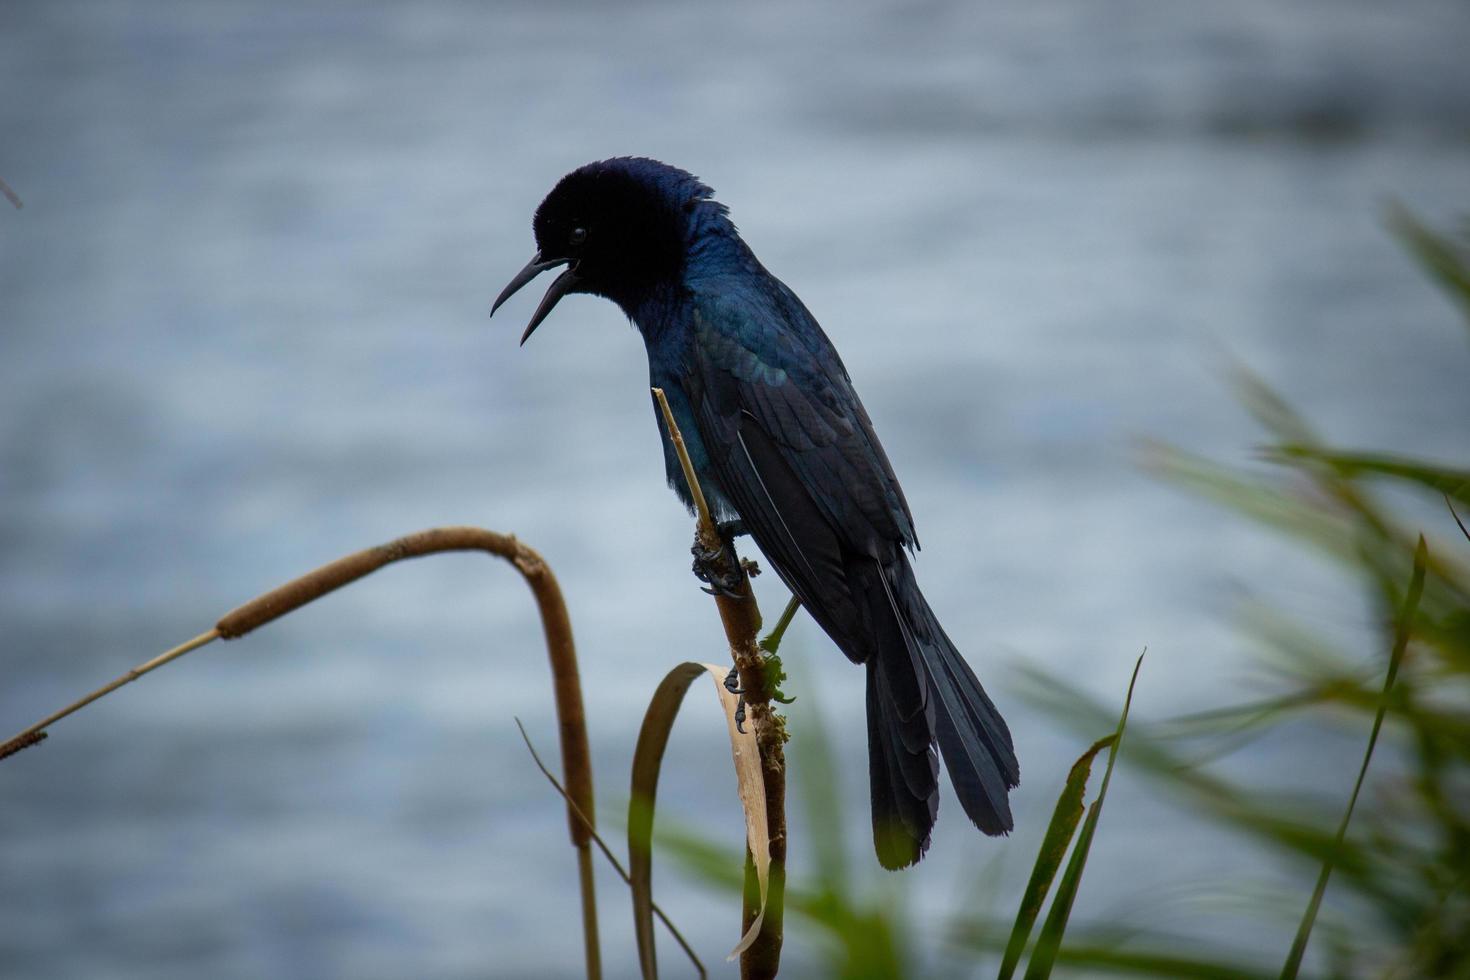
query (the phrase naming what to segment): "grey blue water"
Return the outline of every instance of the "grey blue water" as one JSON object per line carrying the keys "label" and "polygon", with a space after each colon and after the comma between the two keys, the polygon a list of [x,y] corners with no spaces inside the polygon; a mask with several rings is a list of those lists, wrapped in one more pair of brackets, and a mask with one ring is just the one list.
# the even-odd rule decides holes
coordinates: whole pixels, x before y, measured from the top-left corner
{"label": "grey blue water", "polygon": [[[529,297],[489,322],[489,300],[531,253],[530,212],[558,175],[588,160],[625,153],[659,156],[711,182],[764,262],[799,293],[841,349],[916,513],[923,590],[1011,721],[1023,767],[1013,839],[982,840],[946,798],[932,855],[916,873],[871,878],[938,916],[962,908],[1010,915],[1067,765],[1087,741],[1020,698],[1017,665],[1036,664],[1117,702],[1139,649],[1151,650],[1134,709],[1155,718],[1258,693],[1264,673],[1235,625],[1241,600],[1263,595],[1371,655],[1372,611],[1329,569],[1139,470],[1139,441],[1163,439],[1228,462],[1252,464],[1260,436],[1227,381],[1235,361],[1263,375],[1332,438],[1464,463],[1470,456],[1470,348],[1454,314],[1382,228],[1388,200],[1446,224],[1470,202],[1470,16],[1460,0],[1174,4],[508,4],[8,2],[0,10],[0,173],[26,207],[0,206],[0,728],[7,734],[203,628],[234,604],[339,554],[433,524],[473,523],[519,534],[560,573],[580,645],[604,823],[617,834],[632,745],[648,695],[675,662],[724,659],[718,620],[687,569],[691,524],[664,485],[639,340],[609,303],[573,297],[519,350]],[[539,626],[517,575],[481,557],[451,556],[395,567],[240,642],[209,647],[56,726],[50,742],[0,765],[0,972],[8,977],[227,978],[577,976],[575,872],[559,801],[529,762],[513,718],[553,757],[555,730]],[[1126,769],[1116,782],[1076,912],[1283,953],[1294,921],[1220,913],[1232,896],[1307,882],[1169,807]],[[799,620],[790,637],[796,738],[818,702],[839,754],[854,867],[869,868],[861,679],[816,628]],[[660,816],[737,845],[741,826],[714,697],[694,691],[667,761]],[[1253,747],[1236,771],[1326,794],[1344,793],[1361,732]],[[734,901],[661,863],[658,889],[707,959],[717,963],[736,937]],[[625,894],[600,867],[609,973],[636,974]],[[789,961],[811,965],[819,947],[794,928]],[[786,598],[770,574],[756,584],[769,618]],[[798,871],[811,853],[797,808],[791,844]]]}

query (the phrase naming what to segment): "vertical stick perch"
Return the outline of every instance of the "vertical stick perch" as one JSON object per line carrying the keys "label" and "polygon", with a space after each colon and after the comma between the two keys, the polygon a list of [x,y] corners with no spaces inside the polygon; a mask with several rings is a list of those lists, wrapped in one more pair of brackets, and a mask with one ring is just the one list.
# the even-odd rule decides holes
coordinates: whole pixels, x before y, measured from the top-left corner
{"label": "vertical stick perch", "polygon": [[[741,956],[741,977],[747,980],[775,977],[779,969],[783,935],[784,867],[786,856],[784,730],[782,720],[771,708],[771,694],[758,641],[761,616],[743,568],[720,568],[721,572],[740,575],[739,597],[732,598],[716,593],[715,600],[743,688],[748,716],[756,734],[766,796],[771,859],[764,924],[759,937]],[[724,552],[722,541],[689,458],[682,436],[662,388],[652,388],[697,508],[697,534],[705,550]],[[760,890],[753,863],[747,851],[741,933],[754,921],[760,910]]]}

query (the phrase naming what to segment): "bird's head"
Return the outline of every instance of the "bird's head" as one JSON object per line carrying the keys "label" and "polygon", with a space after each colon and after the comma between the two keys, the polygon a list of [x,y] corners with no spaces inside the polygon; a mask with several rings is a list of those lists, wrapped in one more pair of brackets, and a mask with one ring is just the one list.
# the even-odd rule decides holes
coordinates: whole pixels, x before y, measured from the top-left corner
{"label": "bird's head", "polygon": [[651,159],[624,157],[588,164],[563,177],[538,207],[532,225],[538,251],[497,297],[491,315],[513,294],[545,270],[565,267],[549,288],[520,339],[523,344],[564,294],[590,293],[614,300],[631,316],[642,301],[663,284],[677,283],[683,271],[689,242],[699,231],[702,204],[711,215],[723,218],[724,209],[710,200],[711,190],[691,174]]}

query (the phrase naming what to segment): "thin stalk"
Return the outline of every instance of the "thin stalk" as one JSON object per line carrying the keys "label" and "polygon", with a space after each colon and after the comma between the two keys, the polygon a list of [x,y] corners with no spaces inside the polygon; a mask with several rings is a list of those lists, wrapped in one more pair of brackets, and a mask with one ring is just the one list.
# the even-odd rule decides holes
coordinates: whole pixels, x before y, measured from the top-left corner
{"label": "thin stalk", "polygon": [[1297,976],[1335,861],[1335,855],[1341,852],[1347,830],[1377,742],[1388,705],[1389,697],[1410,638],[1412,625],[1423,590],[1427,561],[1427,548],[1422,534],[1417,545],[1411,581],[1395,631],[1395,636],[1385,681],[1363,759],[1348,804],[1340,822],[1334,842],[1332,855],[1325,861],[1280,976],[1284,980]]}
{"label": "thin stalk", "polygon": [[[784,723],[771,707],[771,693],[757,636],[762,625],[760,613],[743,568],[721,570],[741,575],[737,598],[716,594],[715,600],[745,696],[747,713],[756,734],[767,804],[767,825],[770,843],[770,864],[765,915],[759,938],[741,954],[741,980],[763,980],[778,974],[783,939],[784,873],[786,853]],[[663,389],[652,389],[697,508],[697,535],[706,550],[723,552],[722,542]],[[761,913],[760,893],[753,862],[747,859],[741,926],[742,936]]]}
{"label": "thin stalk", "polygon": [[1460,517],[1448,495],[1445,495],[1445,500],[1455,522],[1467,540],[1470,540],[1470,531]]}
{"label": "thin stalk", "polygon": [[172,661],[221,637],[219,630],[215,628],[173,648],[130,670],[116,679],[27,728],[0,746],[0,760],[44,739],[48,734],[45,730],[58,721],[70,715],[123,686]]}
{"label": "thin stalk", "polygon": [[760,641],[759,646],[768,653],[774,653],[778,650],[787,629],[801,606],[800,599],[794,595],[789,600],[777,622],[776,626]]}
{"label": "thin stalk", "polygon": [[[611,849],[587,820],[568,793],[540,757],[519,718],[515,721],[534,763],[553,787],[567,802],[569,807],[583,823],[595,844],[626,884],[633,884],[630,875]],[[680,932],[657,903],[652,903],[653,914],[661,921],[684,951],[701,978],[707,977],[707,972],[702,962]]]}

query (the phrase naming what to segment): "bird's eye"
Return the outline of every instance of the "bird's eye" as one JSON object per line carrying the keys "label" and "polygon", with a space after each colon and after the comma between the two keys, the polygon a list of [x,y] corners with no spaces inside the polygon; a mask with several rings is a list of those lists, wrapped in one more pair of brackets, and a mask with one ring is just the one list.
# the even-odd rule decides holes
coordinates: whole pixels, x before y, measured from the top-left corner
{"label": "bird's eye", "polygon": [[585,227],[577,226],[569,233],[569,243],[574,246],[580,246],[586,241],[588,233]]}

